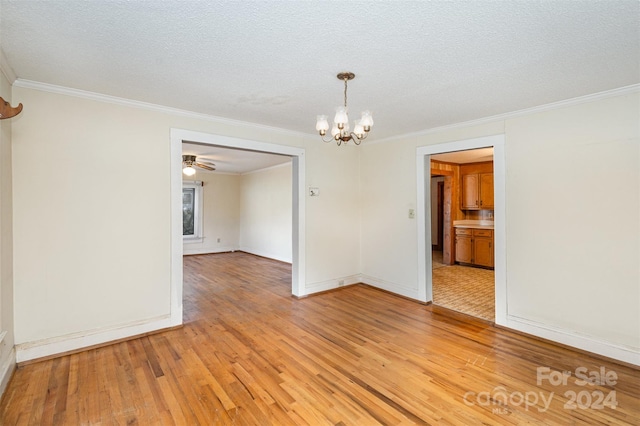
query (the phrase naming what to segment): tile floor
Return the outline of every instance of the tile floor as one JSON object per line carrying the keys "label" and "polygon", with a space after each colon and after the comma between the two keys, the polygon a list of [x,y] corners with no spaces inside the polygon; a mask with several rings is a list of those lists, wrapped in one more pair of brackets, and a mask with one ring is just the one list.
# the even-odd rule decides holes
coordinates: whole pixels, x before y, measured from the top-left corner
{"label": "tile floor", "polygon": [[490,321],[494,321],[495,315],[495,279],[493,270],[456,265],[446,265],[442,263],[442,252],[433,251],[433,304],[440,306]]}

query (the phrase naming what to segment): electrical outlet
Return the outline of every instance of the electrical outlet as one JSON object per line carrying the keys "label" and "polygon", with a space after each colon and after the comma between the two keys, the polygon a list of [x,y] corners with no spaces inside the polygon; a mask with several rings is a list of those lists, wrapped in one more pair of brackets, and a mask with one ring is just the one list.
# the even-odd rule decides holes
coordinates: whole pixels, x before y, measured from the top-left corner
{"label": "electrical outlet", "polygon": [[344,286],[344,280],[339,280],[338,283],[339,288],[340,286]]}
{"label": "electrical outlet", "polygon": [[411,219],[415,218],[415,210],[413,209],[409,209],[408,216]]}
{"label": "electrical outlet", "polygon": [[314,196],[319,196],[319,188],[315,187],[309,187],[309,195],[313,197]]}
{"label": "electrical outlet", "polygon": [[220,243],[221,242],[221,238],[217,238],[217,243]]}

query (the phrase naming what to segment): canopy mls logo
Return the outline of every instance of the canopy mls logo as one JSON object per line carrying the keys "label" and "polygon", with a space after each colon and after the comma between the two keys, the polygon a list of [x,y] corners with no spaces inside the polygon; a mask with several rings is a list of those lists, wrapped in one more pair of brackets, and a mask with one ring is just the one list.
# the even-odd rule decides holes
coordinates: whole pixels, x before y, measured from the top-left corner
{"label": "canopy mls logo", "polygon": [[[550,407],[552,401],[557,394],[553,392],[547,392],[540,390],[518,391],[508,392],[504,386],[496,386],[490,391],[477,392],[470,391],[466,392],[463,397],[464,403],[469,406],[477,405],[491,407],[494,414],[507,414],[510,407],[518,407],[523,406],[526,411],[536,408],[538,412],[546,412]],[[541,386],[546,384],[552,386],[609,387],[614,387],[618,381],[618,374],[614,371],[601,367],[597,370],[590,370],[586,367],[579,367],[572,371],[555,371],[548,367],[538,367],[536,373],[536,385]],[[616,409],[618,403],[616,397],[616,391],[612,390],[608,392],[598,389],[582,389],[577,391],[573,389],[568,389],[561,394],[565,400],[563,408],[568,410],[583,409]]]}

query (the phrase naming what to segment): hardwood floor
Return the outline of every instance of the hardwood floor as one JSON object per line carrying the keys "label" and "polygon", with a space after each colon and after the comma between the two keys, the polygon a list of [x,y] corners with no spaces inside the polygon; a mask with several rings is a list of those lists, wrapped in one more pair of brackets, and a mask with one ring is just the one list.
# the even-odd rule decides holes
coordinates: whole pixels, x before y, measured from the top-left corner
{"label": "hardwood floor", "polygon": [[[161,424],[194,425],[230,424],[243,425],[309,425],[512,424],[637,424],[640,417],[640,371],[517,334],[431,306],[425,306],[360,284],[300,300],[290,297],[290,265],[238,252],[185,257],[185,327],[18,368],[0,405],[0,425],[80,425]],[[615,371],[616,383],[589,385],[576,384],[575,371],[582,366],[591,371]],[[553,384],[564,370],[572,373],[565,384]],[[546,368],[542,382],[537,385],[537,368]],[[564,408],[573,398],[576,408]],[[616,400],[617,409],[608,405]]]}

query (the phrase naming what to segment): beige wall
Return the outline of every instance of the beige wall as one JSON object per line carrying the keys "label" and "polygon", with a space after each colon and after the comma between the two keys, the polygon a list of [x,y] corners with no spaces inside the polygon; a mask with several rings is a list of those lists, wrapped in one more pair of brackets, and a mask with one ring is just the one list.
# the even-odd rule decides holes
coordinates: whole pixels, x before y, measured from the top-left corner
{"label": "beige wall", "polygon": [[286,262],[292,262],[292,163],[287,163],[282,165],[245,174],[241,176],[240,221],[240,233],[239,244],[241,250],[258,255]]}
{"label": "beige wall", "polygon": [[416,200],[415,147],[505,133],[506,139],[506,238],[507,312],[510,319],[533,325],[538,330],[548,329],[563,333],[569,342],[593,340],[634,352],[637,362],[640,349],[640,273],[639,266],[640,214],[639,95],[635,93],[598,100],[478,126],[454,129],[364,146],[361,159],[363,211],[362,232],[363,274],[380,280],[387,289],[411,296],[417,287],[416,222],[407,218],[406,209]]}
{"label": "beige wall", "polygon": [[640,174],[639,95],[628,95],[510,120],[506,122],[507,248],[508,315],[581,333],[616,344],[640,348],[640,215]]}
{"label": "beige wall", "polygon": [[[0,258],[0,333],[6,333],[0,344],[0,395],[1,395],[9,379],[15,363],[14,340],[13,263],[13,221],[12,184],[12,123],[22,118],[18,116],[14,118],[0,120]],[[6,101],[11,102],[11,106],[17,106],[12,102],[11,86],[4,73],[0,70],[0,96]]]}
{"label": "beige wall", "polygon": [[182,179],[203,181],[203,241],[195,243],[184,242],[184,254],[214,253],[241,250],[258,255],[290,263],[292,259],[292,164],[288,163],[283,165],[268,168],[245,174],[230,174],[199,172],[193,177]]}
{"label": "beige wall", "polygon": [[417,223],[408,217],[408,209],[416,209],[416,147],[503,133],[506,137],[506,228],[508,316],[581,338],[596,340],[638,351],[640,347],[639,242],[639,175],[638,94],[619,96],[472,127],[465,127],[353,148],[320,143],[317,139],[296,134],[64,95],[13,85],[13,102],[26,104],[22,117],[13,122],[13,197],[15,336],[19,348],[153,320],[170,315],[170,128],[178,128],[305,148],[306,185],[320,188],[320,197],[306,197],[306,287],[310,292],[337,286],[338,280],[355,277],[400,294],[415,297],[418,283]]}
{"label": "beige wall", "polygon": [[145,108],[40,90],[15,84],[13,88],[14,101],[25,103],[24,117],[14,124],[13,144],[14,198],[15,332],[19,351],[59,341],[168,318],[170,311],[171,248],[170,239],[170,128],[178,128],[276,144],[305,148],[306,181],[323,188],[324,196],[306,205],[306,284],[331,281],[358,273],[358,195],[357,150],[352,148],[338,149],[305,135]]}
{"label": "beige wall", "polygon": [[225,174],[219,173],[197,172],[194,177],[187,178],[183,180],[195,180],[203,182],[203,241],[199,243],[184,243],[184,254],[214,253],[237,250],[239,246],[240,232],[240,196],[241,192],[240,185],[241,176],[236,174]]}

